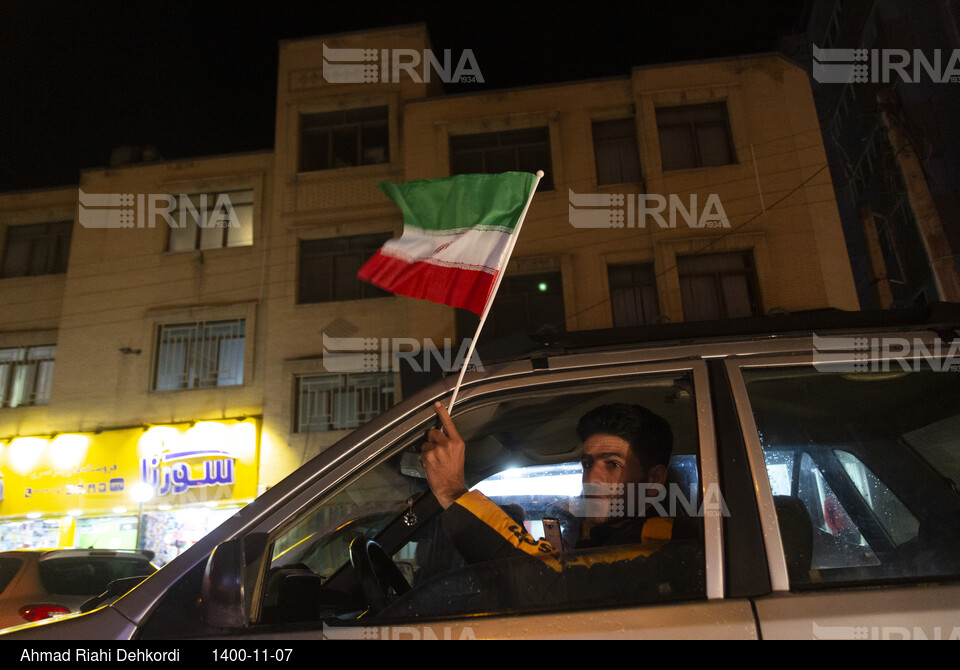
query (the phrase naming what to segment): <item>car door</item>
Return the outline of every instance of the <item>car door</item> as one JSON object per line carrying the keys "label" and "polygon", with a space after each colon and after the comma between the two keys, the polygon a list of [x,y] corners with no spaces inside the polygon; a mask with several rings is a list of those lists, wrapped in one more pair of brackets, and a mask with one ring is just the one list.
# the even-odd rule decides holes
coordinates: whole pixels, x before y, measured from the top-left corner
{"label": "car door", "polygon": [[[467,445],[467,485],[486,489],[529,533],[542,533],[543,519],[560,518],[567,533],[578,523],[576,507],[579,451],[575,430],[578,418],[591,408],[608,403],[638,403],[666,418],[674,434],[673,478],[655,500],[665,517],[682,516],[691,534],[668,545],[675,553],[655,553],[636,561],[602,561],[575,548],[568,563],[584,570],[565,567],[545,580],[540,568],[521,558],[467,565],[443,531],[439,508],[418,468],[417,448],[436,417],[429,403],[338,467],[339,479],[324,478],[255,528],[257,555],[247,558],[248,573],[256,572],[245,626],[216,632],[249,639],[382,638],[591,637],[752,638],[757,632],[749,599],[724,599],[723,494],[720,489],[711,400],[705,363],[698,359],[659,363],[565,366],[562,359],[551,359],[547,369],[505,376],[469,387],[462,393],[453,417]],[[187,630],[174,630],[176,617],[165,616],[162,611],[140,630],[144,638],[190,636]],[[352,527],[363,528],[353,539],[371,534],[379,549],[370,557],[342,536]],[[383,588],[383,602],[374,608],[366,581]],[[622,515],[647,514],[646,507],[628,502]],[[381,574],[378,582],[360,574],[357,562]],[[512,478],[515,488],[508,492],[502,484]]]}
{"label": "car door", "polygon": [[732,357],[726,363],[756,485],[772,593],[754,600],[762,638],[867,639],[947,639],[960,637],[960,430],[960,375],[951,365],[947,347],[927,333],[915,336],[866,334],[857,337],[811,340],[809,350],[789,355]]}

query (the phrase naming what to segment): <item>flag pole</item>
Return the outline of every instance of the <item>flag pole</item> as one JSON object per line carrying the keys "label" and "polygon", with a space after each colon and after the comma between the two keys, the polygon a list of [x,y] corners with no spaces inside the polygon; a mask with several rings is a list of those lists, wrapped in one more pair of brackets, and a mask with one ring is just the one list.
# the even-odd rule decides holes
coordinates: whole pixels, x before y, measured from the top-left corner
{"label": "flag pole", "polygon": [[511,235],[499,266],[492,290],[481,315],[478,325],[463,362],[447,408],[448,413],[452,414],[453,408],[466,371],[475,349],[477,340],[491,308],[495,298],[515,245],[518,238],[526,215],[540,181],[544,175],[543,170],[538,170],[527,201],[516,225],[515,233]]}

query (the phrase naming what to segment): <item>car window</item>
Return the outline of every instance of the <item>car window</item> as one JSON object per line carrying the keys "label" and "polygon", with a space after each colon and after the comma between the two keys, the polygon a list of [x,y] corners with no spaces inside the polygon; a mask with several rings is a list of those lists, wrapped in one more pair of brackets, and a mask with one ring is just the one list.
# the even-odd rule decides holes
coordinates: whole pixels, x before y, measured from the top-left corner
{"label": "car window", "polygon": [[960,575],[960,497],[949,473],[955,474],[960,445],[960,434],[944,427],[956,427],[960,418],[960,374],[934,369],[920,360],[910,369],[844,372],[819,370],[810,366],[748,367],[742,373],[763,452],[786,556],[791,588],[814,588],[822,585],[922,579]]}
{"label": "car window", "polygon": [[0,557],[0,595],[4,591],[17,573],[22,565],[22,560],[11,557]]}
{"label": "car window", "polygon": [[[545,537],[544,518],[559,521],[566,550],[559,559],[547,562],[517,554],[478,563],[462,553],[429,490],[416,453],[425,438],[422,429],[400,441],[379,462],[334,495],[281,529],[269,545],[270,568],[261,590],[259,623],[370,621],[372,615],[346,548],[353,539],[368,534],[381,545],[405,582],[388,590],[388,606],[377,614],[379,621],[441,616],[469,616],[705,598],[702,507],[700,495],[698,422],[690,372],[672,372],[637,376],[627,381],[582,382],[576,385],[535,387],[474,400],[453,417],[467,448],[465,471],[468,486],[498,508],[502,519],[531,543]],[[614,527],[665,529],[661,543],[650,548],[647,535],[638,535],[612,551],[609,546],[587,546],[578,541],[588,524],[584,504],[577,422],[587,411],[609,403],[639,404],[664,418],[671,428],[674,447],[666,484],[655,491],[628,491]]]}
{"label": "car window", "polygon": [[46,591],[51,594],[70,596],[89,596],[98,595],[106,590],[109,583],[115,580],[130,577],[150,575],[156,570],[147,560],[132,558],[81,556],[77,557],[60,557],[39,561],[38,568],[41,581]]}

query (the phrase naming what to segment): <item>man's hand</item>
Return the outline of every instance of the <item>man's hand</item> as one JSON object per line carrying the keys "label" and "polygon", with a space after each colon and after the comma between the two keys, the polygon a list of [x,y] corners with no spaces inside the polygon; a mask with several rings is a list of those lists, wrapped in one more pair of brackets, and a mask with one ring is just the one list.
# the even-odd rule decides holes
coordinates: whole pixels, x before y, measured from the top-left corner
{"label": "man's hand", "polygon": [[467,491],[464,478],[464,464],[465,446],[456,429],[450,416],[442,404],[438,402],[433,406],[444,430],[431,429],[427,436],[428,441],[423,444],[420,460],[425,470],[429,486],[443,508],[447,508],[458,498]]}

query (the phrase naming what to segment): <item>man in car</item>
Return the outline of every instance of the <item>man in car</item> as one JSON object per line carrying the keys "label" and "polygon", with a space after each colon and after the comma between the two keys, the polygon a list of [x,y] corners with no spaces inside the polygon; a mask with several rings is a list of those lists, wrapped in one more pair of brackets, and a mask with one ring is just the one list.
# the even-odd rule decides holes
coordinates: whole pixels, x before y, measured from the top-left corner
{"label": "man in car", "polygon": [[[656,516],[650,506],[627,515],[628,506],[623,503],[631,486],[639,500],[656,498],[648,490],[665,483],[673,442],[672,432],[667,421],[640,405],[613,404],[598,407],[584,415],[578,423],[577,433],[583,445],[582,465],[585,500],[583,520],[575,549],[602,547],[605,551],[578,554],[573,561],[588,568],[597,562],[608,563],[648,557],[675,537],[674,520]],[[516,556],[518,552],[537,557],[558,572],[572,563],[562,559],[562,548],[534,538],[518,523],[493,502],[477,491],[468,492],[464,477],[465,446],[443,404],[436,403],[435,408],[443,429],[429,431],[421,458],[430,488],[444,509],[442,520],[444,528],[468,564]]]}

